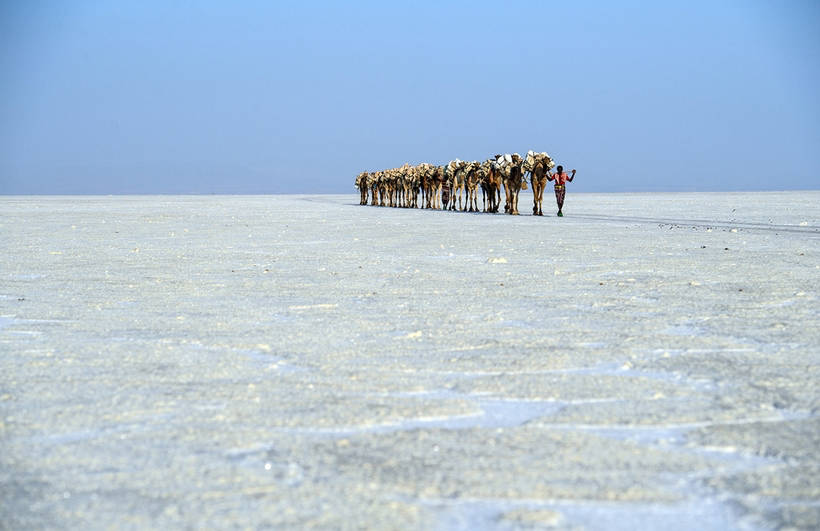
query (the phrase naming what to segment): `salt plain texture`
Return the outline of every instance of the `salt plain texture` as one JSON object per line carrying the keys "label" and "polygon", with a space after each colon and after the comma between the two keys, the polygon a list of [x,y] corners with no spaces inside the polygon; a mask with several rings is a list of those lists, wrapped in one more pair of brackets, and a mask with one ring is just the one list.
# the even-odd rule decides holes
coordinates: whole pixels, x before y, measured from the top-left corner
{"label": "salt plain texture", "polygon": [[[572,529],[816,529],[820,520],[820,193],[712,194],[573,194],[570,189],[564,218],[460,213],[358,206],[358,196],[0,197],[0,528],[185,528]],[[529,212],[530,195],[521,195],[521,212]]]}

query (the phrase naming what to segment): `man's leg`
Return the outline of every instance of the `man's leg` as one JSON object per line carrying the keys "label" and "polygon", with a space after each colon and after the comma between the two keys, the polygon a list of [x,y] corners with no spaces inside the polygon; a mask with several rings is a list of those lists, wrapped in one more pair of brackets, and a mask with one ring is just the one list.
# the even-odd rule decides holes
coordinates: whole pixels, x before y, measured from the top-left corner
{"label": "man's leg", "polygon": [[565,195],[565,186],[555,187],[555,194],[558,207],[558,216],[562,216],[562,209],[564,201]]}

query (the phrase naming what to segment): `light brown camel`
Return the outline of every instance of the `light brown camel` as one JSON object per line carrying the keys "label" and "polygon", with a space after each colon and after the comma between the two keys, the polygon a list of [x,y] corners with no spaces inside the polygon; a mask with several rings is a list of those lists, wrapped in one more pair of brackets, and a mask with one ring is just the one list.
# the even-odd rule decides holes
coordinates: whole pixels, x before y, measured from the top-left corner
{"label": "light brown camel", "polygon": [[518,206],[519,193],[521,189],[527,189],[526,181],[524,178],[524,173],[522,168],[523,160],[516,152],[510,157],[512,161],[508,162],[501,166],[502,180],[505,190],[506,201],[505,212],[514,215],[519,215]]}
{"label": "light brown camel", "polygon": [[542,209],[543,193],[547,183],[547,178],[550,165],[547,160],[539,160],[535,165],[531,173],[530,178],[532,186],[533,196],[533,215],[543,216]]}
{"label": "light brown camel", "polygon": [[414,193],[413,180],[411,176],[408,172],[409,164],[406,164],[397,170],[398,179],[402,186],[403,190],[403,201],[401,206],[405,208],[409,208],[414,206]]}
{"label": "light brown camel", "polygon": [[530,174],[530,179],[533,189],[533,215],[543,215],[541,209],[543,197],[543,192],[547,182],[548,172],[555,164],[549,155],[545,152],[537,153],[531,150],[527,154],[524,161],[523,168],[524,172]]}
{"label": "light brown camel", "polygon": [[385,171],[378,171],[377,174],[378,187],[379,197],[379,206],[386,206],[388,201],[387,190],[387,179]]}
{"label": "light brown camel", "polygon": [[481,178],[480,169],[480,163],[474,161],[467,164],[465,171],[465,186],[467,194],[467,203],[465,207],[469,206],[468,211],[471,212],[479,212],[477,201],[477,190]]}
{"label": "light brown camel", "polygon": [[[462,195],[465,185],[465,174],[467,167],[467,162],[456,159],[455,161],[451,161],[447,166],[450,168],[451,178],[450,184],[451,188],[450,203],[449,210],[466,210],[466,202],[462,204]],[[456,198],[458,198],[458,207],[456,207]]]}
{"label": "light brown camel", "polygon": [[371,198],[371,205],[375,207],[378,203],[378,178],[375,172],[369,172],[367,179],[368,187],[370,188]]}

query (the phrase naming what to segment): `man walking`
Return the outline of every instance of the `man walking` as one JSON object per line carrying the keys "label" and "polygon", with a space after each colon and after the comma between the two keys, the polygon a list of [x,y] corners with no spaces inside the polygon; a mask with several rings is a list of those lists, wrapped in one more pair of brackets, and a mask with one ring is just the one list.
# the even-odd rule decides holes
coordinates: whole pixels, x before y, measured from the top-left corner
{"label": "man walking", "polygon": [[557,170],[556,174],[547,176],[549,181],[555,181],[554,189],[558,208],[557,216],[562,217],[562,209],[565,197],[565,187],[567,182],[572,182],[576,173],[574,168],[569,175],[563,171],[563,167],[560,165],[555,169]]}

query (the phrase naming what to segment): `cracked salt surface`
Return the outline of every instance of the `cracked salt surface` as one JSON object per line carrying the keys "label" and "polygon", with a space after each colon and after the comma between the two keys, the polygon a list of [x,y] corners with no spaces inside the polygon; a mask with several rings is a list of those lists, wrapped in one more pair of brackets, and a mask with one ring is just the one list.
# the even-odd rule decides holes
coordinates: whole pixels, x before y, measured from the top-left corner
{"label": "cracked salt surface", "polygon": [[0,198],[5,250],[0,259],[0,493],[0,521],[12,528],[309,528],[514,529],[540,527],[603,529],[756,529],[820,527],[820,485],[818,481],[820,346],[817,277],[820,261],[820,193],[571,195],[564,218],[451,213],[357,206],[353,196]]}

